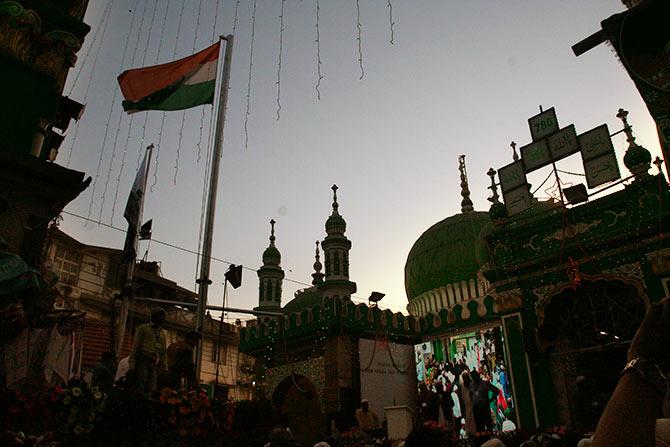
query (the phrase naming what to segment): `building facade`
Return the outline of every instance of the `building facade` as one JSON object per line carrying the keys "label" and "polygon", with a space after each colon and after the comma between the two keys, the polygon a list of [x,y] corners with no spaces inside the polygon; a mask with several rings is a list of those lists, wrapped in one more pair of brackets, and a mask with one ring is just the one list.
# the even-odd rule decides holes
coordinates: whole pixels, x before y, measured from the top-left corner
{"label": "building facade", "polygon": [[[58,278],[56,286],[61,294],[55,306],[62,309],[74,308],[86,314],[86,325],[91,326],[90,340],[84,339],[84,369],[91,368],[99,359],[99,355],[106,350],[111,350],[114,323],[118,316],[119,303],[117,299],[124,279],[125,270],[120,271],[122,250],[86,245],[58,230],[52,235],[46,255],[46,264]],[[165,307],[167,314],[165,326],[168,345],[181,339],[195,327],[194,305],[198,295],[179,286],[174,282],[162,276],[159,263],[142,261],[136,264],[133,281],[134,292],[139,299],[132,302],[124,342],[127,355],[135,327],[149,320],[150,308],[156,305],[140,299],[147,298],[177,302],[184,302],[184,306],[170,305]],[[218,366],[218,385],[226,387],[228,397],[237,400],[250,398],[253,366],[252,359],[238,351],[240,326],[218,321],[208,315],[204,323],[203,359],[200,382],[207,385],[215,384]]]}
{"label": "building facade", "polygon": [[[400,405],[414,406],[415,382],[412,345],[420,340],[420,325],[417,319],[352,302],[351,297],[356,291],[356,284],[349,277],[349,255],[352,244],[346,236],[346,223],[339,211],[337,186],[333,186],[332,212],[325,222],[326,237],[321,241],[317,241],[311,286],[296,292],[294,298],[282,306],[281,285],[284,274],[281,268],[281,255],[275,243],[274,221],[271,222],[270,244],[263,254],[263,266],[258,270],[259,284],[259,310],[276,312],[278,316],[261,316],[241,330],[240,350],[256,358],[256,382],[272,402],[277,413],[285,417],[299,441],[306,445],[312,445],[328,434],[334,423],[341,431],[354,425],[354,413],[362,397],[369,398],[373,410],[383,417],[385,406]],[[396,384],[394,391],[388,392],[389,379]]]}
{"label": "building facade", "polygon": [[[524,429],[560,424],[583,430],[592,429],[612,392],[625,362],[627,348],[648,306],[668,294],[670,246],[663,229],[670,221],[670,190],[661,169],[662,161],[657,159],[658,172],[651,175],[651,155],[637,143],[621,111],[628,140],[624,163],[632,175],[618,182],[620,189],[598,198],[572,205],[555,200],[544,201],[532,200],[529,209],[511,216],[499,198],[493,170],[488,171],[492,181],[492,206],[488,212],[476,212],[464,205],[461,213],[435,224],[419,238],[410,252],[405,269],[405,277],[409,312],[426,320],[424,339],[431,342],[431,353],[437,361],[462,361],[498,380],[501,373],[511,380],[507,397],[514,410],[508,416]],[[466,178],[463,185],[464,197],[468,195]],[[460,177],[466,177],[463,164]]]}

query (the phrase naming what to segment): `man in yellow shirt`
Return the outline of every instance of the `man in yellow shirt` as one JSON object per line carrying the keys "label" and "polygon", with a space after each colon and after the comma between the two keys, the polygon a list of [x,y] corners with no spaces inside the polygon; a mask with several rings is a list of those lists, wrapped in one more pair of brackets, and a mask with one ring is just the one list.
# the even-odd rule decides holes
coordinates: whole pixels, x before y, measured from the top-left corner
{"label": "man in yellow shirt", "polygon": [[166,317],[165,309],[158,307],[154,307],[151,312],[151,322],[139,325],[136,329],[131,352],[129,358],[129,370],[135,370],[138,378],[140,388],[146,393],[152,393],[156,391],[158,374],[167,372],[166,338],[165,332],[162,327]]}
{"label": "man in yellow shirt", "polygon": [[355,415],[359,429],[365,432],[375,429],[379,427],[379,420],[377,416],[373,411],[369,410],[369,404],[367,399],[363,399],[361,402],[361,408],[356,410]]}

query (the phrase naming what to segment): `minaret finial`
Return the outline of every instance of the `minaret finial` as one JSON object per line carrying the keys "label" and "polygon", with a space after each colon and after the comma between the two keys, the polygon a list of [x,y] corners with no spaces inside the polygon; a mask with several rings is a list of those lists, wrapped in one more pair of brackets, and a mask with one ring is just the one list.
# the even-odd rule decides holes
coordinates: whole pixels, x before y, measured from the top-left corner
{"label": "minaret finial", "polygon": [[659,172],[659,174],[662,174],[662,171],[663,159],[662,159],[658,156],[657,156],[654,161],[653,164],[656,165],[657,168]]}
{"label": "minaret finial", "polygon": [[627,121],[627,117],[629,112],[620,107],[616,116],[623,122],[624,127],[624,131],[626,135],[629,146],[636,146],[635,139],[632,132],[632,128]]}
{"label": "minaret finial", "polygon": [[487,173],[491,180],[491,186],[487,187],[492,191],[492,196],[487,199],[493,204],[497,204],[501,202],[499,202],[499,197],[495,180],[496,171],[492,168],[490,168]]}
{"label": "minaret finial", "polygon": [[510,145],[510,146],[513,150],[513,161],[517,161],[519,160],[519,156],[516,150],[517,143],[513,141],[512,141]]}
{"label": "minaret finial", "polygon": [[316,244],[315,258],[315,262],[313,266],[315,271],[312,275],[313,279],[312,284],[317,285],[323,282],[324,273],[321,273],[322,265],[320,261],[319,245],[319,241],[317,239]]}
{"label": "minaret finial", "polygon": [[339,206],[337,200],[337,192],[338,188],[336,184],[334,184],[331,188],[333,191],[333,205],[332,203],[333,210],[333,214],[338,214],[338,208]]}
{"label": "minaret finial", "polygon": [[275,237],[275,229],[274,227],[276,222],[273,218],[270,222],[271,226],[271,234],[269,239],[270,241],[270,245],[273,246],[276,238]]}
{"label": "minaret finial", "polygon": [[460,182],[461,190],[461,194],[463,198],[461,204],[461,210],[463,213],[470,212],[474,211],[473,204],[470,198],[470,193],[469,189],[467,176],[465,162],[465,155],[459,155],[459,167],[461,183]]}

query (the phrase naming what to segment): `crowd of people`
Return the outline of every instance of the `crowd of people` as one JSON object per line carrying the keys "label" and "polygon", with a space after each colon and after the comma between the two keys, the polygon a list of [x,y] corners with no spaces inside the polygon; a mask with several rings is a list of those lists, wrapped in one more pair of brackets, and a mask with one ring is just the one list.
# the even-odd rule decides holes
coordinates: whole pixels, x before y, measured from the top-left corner
{"label": "crowd of people", "polygon": [[434,421],[443,425],[454,432],[454,437],[464,438],[479,432],[510,431],[517,428],[511,418],[513,411],[513,403],[509,378],[504,364],[500,361],[496,363],[492,350],[486,351],[486,343],[481,349],[477,344],[469,350],[464,348],[454,361],[437,362],[432,354],[426,357],[419,352],[418,362],[422,363],[424,374],[419,374],[418,404],[419,416],[422,422]]}

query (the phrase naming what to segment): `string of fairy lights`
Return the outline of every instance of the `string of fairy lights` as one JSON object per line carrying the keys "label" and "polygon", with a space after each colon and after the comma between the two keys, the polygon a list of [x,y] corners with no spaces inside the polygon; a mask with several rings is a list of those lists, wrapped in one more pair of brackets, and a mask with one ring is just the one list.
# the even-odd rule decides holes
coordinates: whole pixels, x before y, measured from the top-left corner
{"label": "string of fairy lights", "polygon": [[[160,63],[179,58],[178,43],[183,40],[184,23],[189,11],[195,11],[195,30],[192,36],[191,55],[198,49],[205,0],[200,0],[187,9],[183,1],[178,9],[158,0],[143,2],[136,0],[130,6],[116,0],[110,0],[105,6],[86,48],[76,67],[76,73],[67,89],[70,95],[76,92],[80,100],[87,102],[93,82],[99,74],[97,61],[107,42],[106,36],[111,19],[118,8],[128,8],[129,17],[121,31],[125,36],[118,72],[132,67],[147,66],[150,49],[158,47],[153,62]],[[111,224],[115,222],[120,190],[127,164],[128,149],[135,134],[139,133],[136,167],[140,165],[149,130],[150,112],[144,115],[140,131],[135,129],[135,114],[126,117],[120,106],[119,89],[114,87],[114,93],[109,103],[92,184],[89,190],[87,217],[91,217],[93,209],[97,207],[97,220],[101,221],[106,214]],[[254,96],[255,60],[254,51],[257,44],[257,19],[260,9],[267,5],[256,0],[251,5],[249,33],[248,66],[244,120],[244,148],[250,148],[250,131]],[[277,31],[278,42],[276,80],[276,119],[280,120],[283,111],[282,75],[284,71],[286,0],[278,0]],[[315,54],[316,81],[314,86],[317,100],[321,100],[322,86],[324,81],[321,22],[322,10],[320,0],[313,2],[315,26]],[[167,113],[162,111],[156,137],[150,191],[154,192],[160,176],[161,154],[165,148],[164,137]],[[190,111],[182,111],[177,140],[171,140],[169,145],[174,147],[173,185],[177,184],[184,135]],[[363,29],[360,0],[356,0],[354,5],[356,21],[355,34],[359,79],[365,76],[363,53]],[[199,109],[197,152],[197,163],[202,159],[202,147],[206,128],[211,132],[213,117],[206,111],[214,108],[204,106]],[[66,135],[68,151],[67,161],[68,167],[77,148],[77,141],[82,127],[78,121],[70,134]],[[171,55],[166,54],[166,28],[169,16],[178,16]],[[395,23],[392,0],[387,0],[389,44],[394,45]],[[234,7],[232,30],[234,36],[239,30],[240,13],[242,9],[240,0],[236,0],[229,5]],[[220,7],[227,6],[218,1],[213,1],[214,19],[212,23],[212,42],[216,38],[217,22]],[[160,22],[160,33],[154,33],[156,22]],[[113,189],[113,200],[108,200],[109,191]],[[125,127],[126,139],[120,136]],[[81,79],[86,79],[86,85],[81,86]],[[117,117],[113,118],[115,111],[119,111]],[[85,127],[87,115],[82,120]]]}
{"label": "string of fairy lights", "polygon": [[[101,30],[103,30],[103,35],[106,31],[108,22],[114,0],[111,0],[107,5],[97,25],[96,29],[91,38],[90,44],[86,47],[80,64],[72,83],[69,88],[66,96],[70,97],[72,94],[84,69],[87,65],[88,58],[91,53],[91,49],[95,47],[95,54],[93,62],[90,68],[88,79],[82,98],[84,105],[87,101],[92,81],[97,65],[98,58],[102,45],[96,45]],[[70,166],[71,160],[75,149],[80,127],[78,120],[73,131],[73,135],[71,139],[66,162],[66,166]],[[101,38],[104,42],[104,34]]]}
{"label": "string of fairy lights", "polygon": [[[241,20],[251,19],[244,31],[248,39],[237,38],[239,49],[247,45],[248,59],[244,121],[244,148],[250,148],[252,107],[255,102],[256,68],[255,47],[260,44],[257,22],[266,8],[275,8],[276,32],[276,117],[278,121],[285,114],[283,80],[287,55],[285,45],[287,18],[294,17],[295,7],[309,8],[314,21],[315,32],[314,41],[315,85],[316,99],[321,100],[324,76],[323,69],[324,63],[322,23],[324,9],[320,1],[295,3],[279,0],[275,3],[230,1],[200,0],[196,3],[171,6],[168,1],[110,0],[105,3],[82,52],[66,90],[75,99],[87,103],[102,75],[109,75],[110,69],[103,70],[98,62],[102,53],[109,55],[114,51],[110,45],[118,45],[120,59],[114,77],[127,69],[168,62],[192,54],[205,45],[203,26],[211,23],[211,43],[220,35],[219,16],[231,18],[232,34],[238,37]],[[125,197],[130,167],[128,158],[134,144],[137,148],[136,168],[139,168],[148,140],[155,143],[149,190],[154,193],[162,175],[160,168],[165,150],[174,151],[172,183],[176,185],[183,152],[183,144],[186,132],[192,125],[198,126],[197,163],[205,156],[197,253],[201,251],[204,225],[207,181],[209,177],[214,106],[204,106],[195,111],[183,111],[180,118],[173,112],[175,126],[170,123],[171,113],[151,113],[126,115],[121,106],[120,92],[114,78],[112,95],[103,107],[104,121],[100,120],[101,134],[95,145],[94,170],[84,169],[92,173],[93,181],[87,192],[86,224],[108,222],[113,228],[121,217],[117,209]],[[66,136],[67,164],[78,161],[78,142],[90,124],[90,112],[82,117]],[[361,6],[358,0],[350,7],[355,8],[356,16],[355,38],[361,79],[365,73],[363,63],[363,26],[361,22]],[[394,30],[393,5],[387,0],[385,9],[388,14],[389,44],[394,44]],[[123,37],[117,41],[108,37],[111,30]],[[190,48],[179,48],[179,43],[190,39]],[[176,138],[168,138],[167,130],[177,133]],[[121,16],[123,24],[115,25]],[[201,149],[206,140],[206,151]],[[104,88],[109,89],[109,79]]]}
{"label": "string of fairy lights", "polygon": [[[126,138],[126,144],[124,144],[121,156],[121,161],[116,180],[116,184],[114,190],[114,195],[113,204],[111,208],[111,213],[110,222],[113,222],[115,214],[116,205],[118,202],[118,198],[121,181],[126,162],[128,144],[130,134]],[[121,124],[123,116],[123,111],[119,109],[118,119],[118,123],[113,142],[113,153],[117,152],[116,151],[121,128]],[[131,23],[123,53],[121,65],[120,69],[122,69],[126,58],[127,46],[133,33],[133,28],[136,16],[133,13]],[[137,50],[137,41],[133,53],[136,54]],[[139,0],[135,4],[134,9],[139,5]],[[139,38],[141,27],[138,30],[138,41]]]}

